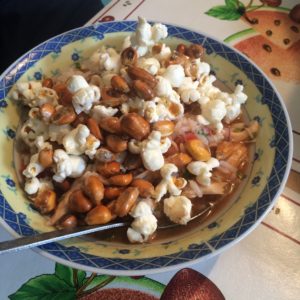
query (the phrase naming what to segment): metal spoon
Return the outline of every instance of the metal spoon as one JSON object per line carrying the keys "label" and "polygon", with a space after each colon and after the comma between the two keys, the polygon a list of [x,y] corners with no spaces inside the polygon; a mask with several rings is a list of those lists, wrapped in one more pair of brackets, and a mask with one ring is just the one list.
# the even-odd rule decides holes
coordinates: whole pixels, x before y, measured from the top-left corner
{"label": "metal spoon", "polygon": [[[119,223],[114,223],[103,225],[86,226],[78,227],[70,229],[65,229],[57,230],[49,232],[37,234],[32,236],[23,237],[8,241],[0,242],[0,255],[5,253],[23,250],[47,244],[52,242],[56,242],[62,240],[101,231],[122,227],[128,226],[131,224],[127,222],[117,222]],[[191,218],[193,220],[203,215],[211,210],[212,206],[211,203],[209,206]],[[165,229],[179,226],[179,224],[173,223],[164,225],[158,226],[158,229]]]}

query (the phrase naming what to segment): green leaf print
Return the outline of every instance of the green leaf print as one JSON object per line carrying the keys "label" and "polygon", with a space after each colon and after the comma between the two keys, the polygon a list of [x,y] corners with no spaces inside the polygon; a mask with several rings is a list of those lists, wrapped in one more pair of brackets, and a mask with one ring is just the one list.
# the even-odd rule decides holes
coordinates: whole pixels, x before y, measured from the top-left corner
{"label": "green leaf print", "polygon": [[63,280],[69,285],[73,287],[74,285],[73,274],[73,270],[70,268],[63,265],[57,263],[55,267],[55,275],[62,280]]}
{"label": "green leaf print", "polygon": [[216,6],[210,9],[209,11],[205,12],[205,14],[223,20],[237,20],[242,16],[242,12],[239,9],[227,6],[219,5],[221,6]]}
{"label": "green leaf print", "polygon": [[72,300],[76,299],[76,292],[75,288],[70,286],[63,280],[59,278],[53,274],[44,275],[38,276],[30,280],[21,286],[21,288],[15,293],[9,296],[9,299],[14,300],[62,300],[60,299],[68,300]]}
{"label": "green leaf print", "polygon": [[86,277],[86,272],[80,270],[76,270],[71,268],[57,263],[55,267],[55,275],[59,278],[63,280],[69,285],[72,287],[73,287],[77,288],[82,286]]}
{"label": "green leaf print", "polygon": [[239,4],[239,1],[237,0],[225,0],[225,3],[227,7],[234,8],[238,8]]}

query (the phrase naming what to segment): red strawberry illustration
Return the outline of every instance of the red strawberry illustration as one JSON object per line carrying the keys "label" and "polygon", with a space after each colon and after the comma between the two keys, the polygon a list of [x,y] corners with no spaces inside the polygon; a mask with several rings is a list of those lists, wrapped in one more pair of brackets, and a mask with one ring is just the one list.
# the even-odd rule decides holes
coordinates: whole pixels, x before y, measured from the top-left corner
{"label": "red strawberry illustration", "polygon": [[164,291],[160,299],[161,300],[224,300],[225,298],[221,292],[218,288],[213,282],[203,275],[193,269],[185,268],[176,273],[167,286]]}
{"label": "red strawberry illustration", "polygon": [[116,19],[112,16],[108,15],[106,16],[105,16],[102,18],[101,18],[100,22],[106,22],[113,21]]}

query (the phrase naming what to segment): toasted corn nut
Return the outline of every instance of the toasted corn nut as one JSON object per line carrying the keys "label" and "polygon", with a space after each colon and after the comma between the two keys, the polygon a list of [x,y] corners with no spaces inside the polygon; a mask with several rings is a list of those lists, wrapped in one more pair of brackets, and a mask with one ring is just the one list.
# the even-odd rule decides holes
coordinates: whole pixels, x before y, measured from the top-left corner
{"label": "toasted corn nut", "polygon": [[40,113],[43,118],[43,119],[48,120],[52,117],[55,112],[55,108],[52,104],[48,103],[44,103],[40,108]]}
{"label": "toasted corn nut", "polygon": [[34,200],[34,206],[39,210],[41,214],[47,214],[51,212],[56,208],[57,204],[56,198],[56,194],[53,190],[49,189],[45,189],[41,191],[39,191],[37,196]]}
{"label": "toasted corn nut", "polygon": [[116,175],[120,173],[120,163],[115,161],[111,161],[113,162],[110,162],[99,164],[96,165],[96,169],[98,173],[106,177],[110,177],[114,175]]}
{"label": "toasted corn nut", "polygon": [[161,44],[155,44],[152,48],[151,50],[153,55],[159,54],[161,52],[162,46]]}
{"label": "toasted corn nut", "polygon": [[91,134],[92,134],[99,140],[103,140],[103,136],[101,132],[100,128],[95,119],[91,118],[90,118],[88,119],[87,120],[87,126],[89,129]]}
{"label": "toasted corn nut", "polygon": [[65,215],[67,216],[63,217],[59,224],[59,227],[64,228],[75,228],[77,226],[78,222],[77,218],[75,217],[77,216],[71,215]]}
{"label": "toasted corn nut", "polygon": [[53,163],[53,150],[51,149],[43,148],[39,153],[38,160],[41,165],[45,168],[46,168],[50,167]]}
{"label": "toasted corn nut", "polygon": [[88,121],[89,117],[86,113],[82,112],[80,114],[76,115],[76,117],[73,123],[72,124],[73,127],[77,127],[80,124],[87,124],[87,119]]}
{"label": "toasted corn nut", "polygon": [[[187,60],[185,64],[184,65],[184,69],[186,76],[190,77],[194,80],[197,79],[198,70],[198,66],[196,62],[197,61],[193,59],[191,60]],[[202,77],[201,78],[201,83],[203,84],[205,81],[204,76]]]}
{"label": "toasted corn nut", "polygon": [[124,139],[116,135],[108,135],[106,138],[106,144],[108,148],[112,151],[116,153],[119,153],[125,151],[127,148],[128,144],[127,140]]}
{"label": "toasted corn nut", "polygon": [[136,49],[132,48],[133,47],[129,47],[125,49],[124,49],[121,54],[121,60],[122,64],[126,66],[135,65],[137,61],[138,56],[137,53]]}
{"label": "toasted corn nut", "polygon": [[99,122],[100,127],[110,133],[117,134],[121,134],[122,132],[121,123],[119,118],[115,117],[106,117],[102,119]]}
{"label": "toasted corn nut", "polygon": [[179,152],[179,148],[176,142],[172,141],[171,144],[171,145],[168,150],[164,155],[166,156],[164,157],[168,157],[173,155]]}
{"label": "toasted corn nut", "polygon": [[91,210],[92,206],[92,204],[90,200],[85,196],[81,190],[77,190],[73,192],[72,192],[69,198],[69,202],[68,205],[70,210],[74,212],[81,213],[85,213]]}
{"label": "toasted corn nut", "polygon": [[117,216],[114,212],[116,200],[117,199],[110,201],[106,206],[110,211],[112,215],[112,220],[116,218]]}
{"label": "toasted corn nut", "polygon": [[53,80],[50,78],[45,78],[44,80],[43,78],[42,85],[43,87],[52,88],[53,86]]}
{"label": "toasted corn nut", "polygon": [[171,56],[167,62],[166,66],[176,64],[184,65],[187,62],[188,58],[187,56],[181,53],[179,53],[176,51],[174,51]]}
{"label": "toasted corn nut", "polygon": [[187,183],[185,179],[181,177],[177,178],[179,177],[172,177],[174,183],[179,189],[183,189],[185,187],[186,183]]}
{"label": "toasted corn nut", "polygon": [[152,129],[161,132],[162,137],[165,137],[173,134],[175,127],[174,123],[172,121],[166,120],[161,120],[163,121],[159,121],[155,123],[154,122]]}
{"label": "toasted corn nut", "polygon": [[242,166],[247,162],[248,162],[248,149],[245,144],[238,142],[234,142],[222,141],[222,142],[218,144],[216,151],[216,158],[219,160],[224,160],[228,163],[234,167],[239,169]]}
{"label": "toasted corn nut", "polygon": [[128,96],[124,94],[121,94],[117,92],[114,92],[113,89],[107,87],[103,87],[101,90],[101,100],[100,104],[111,107],[115,107],[120,105],[128,101]]}
{"label": "toasted corn nut", "polygon": [[54,184],[57,189],[62,192],[66,192],[70,190],[71,186],[71,182],[67,179],[63,180],[65,181],[59,182],[54,181]]}
{"label": "toasted corn nut", "polygon": [[118,198],[115,203],[114,212],[117,216],[122,217],[123,217],[129,213],[131,209],[135,204],[137,200],[139,193],[139,192],[138,188],[134,187],[130,187],[123,191]]}
{"label": "toasted corn nut", "polygon": [[115,175],[111,177],[110,178],[109,180],[112,185],[121,186],[127,186],[132,182],[133,176],[131,173],[129,173],[125,174]]}
{"label": "toasted corn nut", "polygon": [[145,100],[150,100],[154,98],[155,97],[155,93],[154,93],[153,89],[150,88],[148,84],[140,80],[134,80],[132,84],[132,86],[138,97],[139,97]]}
{"label": "toasted corn nut", "polygon": [[105,224],[111,221],[112,220],[112,216],[111,212],[106,206],[99,204],[90,211],[88,213],[85,219],[85,222],[89,225],[96,225]]}
{"label": "toasted corn nut", "polygon": [[131,90],[130,89],[125,79],[122,77],[118,75],[116,75],[111,78],[111,86],[116,90],[122,93],[127,93]]}
{"label": "toasted corn nut", "polygon": [[194,160],[203,161],[207,161],[211,158],[211,154],[209,150],[205,147],[202,141],[198,139],[190,139],[192,140],[187,140],[185,144],[185,147],[187,151],[192,157]]}
{"label": "toasted corn nut", "polygon": [[58,96],[58,100],[61,105],[67,106],[72,104],[72,93],[70,92],[65,84],[58,84],[53,87],[53,88],[56,92]]}
{"label": "toasted corn nut", "polygon": [[151,74],[145,70],[141,68],[132,66],[129,66],[127,71],[129,76],[134,80],[140,80],[146,83],[150,88],[154,88],[156,86],[157,82],[156,77]]}
{"label": "toasted corn nut", "polygon": [[184,153],[177,153],[170,156],[165,159],[166,163],[170,163],[175,164],[178,168],[182,168],[184,167],[192,161],[192,159],[188,154]]}
{"label": "toasted corn nut", "polygon": [[112,200],[118,198],[120,194],[124,191],[124,188],[118,187],[108,187],[106,188],[105,189],[104,194],[104,198],[110,200]]}
{"label": "toasted corn nut", "polygon": [[61,107],[56,111],[52,117],[52,121],[54,124],[61,125],[69,124],[75,121],[76,117],[76,114],[72,106],[64,106],[62,107]]}
{"label": "toasted corn nut", "polygon": [[176,51],[180,54],[185,54],[187,50],[187,46],[183,44],[178,44],[176,48]]}
{"label": "toasted corn nut", "polygon": [[201,58],[204,56],[205,50],[202,45],[198,44],[191,44],[188,48],[186,52],[187,55],[191,58],[196,58],[194,59]]}
{"label": "toasted corn nut", "polygon": [[128,171],[136,169],[142,166],[143,165],[142,160],[140,155],[128,153],[123,164],[123,167]]}
{"label": "toasted corn nut", "polygon": [[103,147],[102,147],[96,151],[95,157],[98,162],[106,163],[107,162],[111,162],[115,160],[115,154],[113,153],[109,150]]}
{"label": "toasted corn nut", "polygon": [[134,179],[131,184],[131,186],[136,187],[137,187],[139,191],[139,195],[142,197],[149,197],[153,195],[154,191],[154,187],[151,182],[148,181],[143,179]]}
{"label": "toasted corn nut", "polygon": [[104,196],[104,186],[101,180],[98,176],[94,175],[91,175],[86,178],[85,177],[83,189],[84,192],[93,203],[93,204],[97,205],[100,204],[100,203]]}
{"label": "toasted corn nut", "polygon": [[145,138],[149,135],[150,131],[150,125],[143,117],[136,113],[128,113],[121,118],[121,124],[122,130],[130,136],[138,140],[141,140]]}

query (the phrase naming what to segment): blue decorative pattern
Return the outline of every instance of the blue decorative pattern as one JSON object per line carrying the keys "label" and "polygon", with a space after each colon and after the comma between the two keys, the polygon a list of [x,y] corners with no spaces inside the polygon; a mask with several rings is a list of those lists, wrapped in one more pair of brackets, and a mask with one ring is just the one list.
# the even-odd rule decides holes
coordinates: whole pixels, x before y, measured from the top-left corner
{"label": "blue decorative pattern", "polygon": [[[81,264],[83,269],[86,266],[110,270],[145,270],[177,265],[185,262],[203,257],[212,253],[212,249],[219,249],[231,243],[251,228],[270,206],[280,186],[288,167],[289,141],[289,135],[285,113],[275,92],[268,81],[255,66],[250,63],[242,56],[229,47],[217,41],[186,29],[174,26],[168,26],[169,35],[187,40],[191,42],[203,44],[209,54],[214,52],[228,60],[246,74],[255,84],[262,94],[262,100],[269,108],[272,115],[275,132],[275,138],[269,143],[276,148],[275,161],[267,184],[262,193],[255,204],[247,209],[241,219],[228,230],[222,234],[211,239],[208,243],[192,244],[186,250],[174,254],[146,259],[109,259],[87,254],[74,247],[65,247],[58,243],[52,243],[39,248],[55,257],[74,263]],[[124,31],[135,31],[136,22],[128,21],[122,22],[108,22],[73,30],[53,38],[40,45],[22,57],[7,70],[0,82],[0,107],[4,108],[8,105],[4,99],[15,82],[31,67],[40,59],[48,54],[59,53],[62,47],[67,44],[88,37],[103,38],[105,33]],[[31,235],[36,232],[27,224],[25,215],[15,213],[0,191],[0,216],[14,231],[21,235]],[[253,180],[252,184],[259,184],[260,179],[258,175]],[[128,249],[120,249],[121,256],[127,253]],[[76,62],[78,54],[74,53],[72,59]],[[7,184],[12,186],[15,182],[8,180]],[[214,222],[210,227],[217,226]]]}

